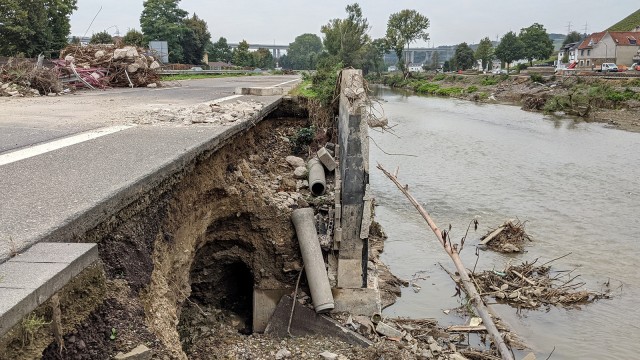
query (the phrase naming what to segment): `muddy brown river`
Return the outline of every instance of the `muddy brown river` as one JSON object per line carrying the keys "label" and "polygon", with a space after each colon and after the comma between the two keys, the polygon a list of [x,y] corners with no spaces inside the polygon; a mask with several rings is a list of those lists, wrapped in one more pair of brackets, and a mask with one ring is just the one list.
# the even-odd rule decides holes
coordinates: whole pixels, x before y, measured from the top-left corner
{"label": "muddy brown river", "polygon": [[[495,306],[498,313],[542,360],[554,351],[550,359],[639,359],[640,332],[640,134],[608,129],[603,125],[556,118],[523,111],[514,106],[481,104],[458,100],[411,95],[381,86],[374,91],[382,101],[395,135],[371,131],[370,136],[378,146],[371,144],[371,182],[378,206],[375,214],[389,236],[383,257],[394,273],[407,280],[422,270],[419,293],[407,287],[396,304],[384,311],[387,316],[432,317],[446,324],[463,324],[466,318],[442,311],[460,306],[452,281],[437,263],[455,269],[425,223],[397,189],[374,165],[378,162],[392,171],[399,165],[399,178],[430,213],[441,229],[452,225],[452,239],[460,239],[474,216],[481,222],[478,231],[469,236],[462,258],[468,268],[472,268],[476,260],[474,244],[490,228],[495,228],[511,217],[526,222],[526,230],[534,239],[524,254],[506,255],[481,250],[477,270],[500,270],[510,261],[516,264],[538,258],[543,262],[571,253],[568,257],[552,262],[553,270],[573,270],[586,284],[587,290],[604,291],[604,282],[609,282],[614,297],[577,308],[553,308],[541,310],[519,310],[505,305]],[[384,153],[413,154],[418,157],[388,155]]]}

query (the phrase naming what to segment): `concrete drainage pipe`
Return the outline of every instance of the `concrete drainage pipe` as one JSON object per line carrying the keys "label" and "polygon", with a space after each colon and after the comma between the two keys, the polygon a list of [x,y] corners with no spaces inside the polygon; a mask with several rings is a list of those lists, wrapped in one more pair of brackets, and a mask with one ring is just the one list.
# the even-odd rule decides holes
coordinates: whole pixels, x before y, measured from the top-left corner
{"label": "concrete drainage pipe", "polygon": [[331,290],[326,269],[315,226],[315,219],[313,209],[309,208],[296,209],[292,213],[292,219],[296,232],[304,264],[304,268],[309,286],[314,307],[317,313],[327,312],[334,309],[334,301]]}
{"label": "concrete drainage pipe", "polygon": [[326,185],[326,179],[323,164],[316,158],[312,158],[307,162],[309,188],[313,196],[320,196],[325,193]]}

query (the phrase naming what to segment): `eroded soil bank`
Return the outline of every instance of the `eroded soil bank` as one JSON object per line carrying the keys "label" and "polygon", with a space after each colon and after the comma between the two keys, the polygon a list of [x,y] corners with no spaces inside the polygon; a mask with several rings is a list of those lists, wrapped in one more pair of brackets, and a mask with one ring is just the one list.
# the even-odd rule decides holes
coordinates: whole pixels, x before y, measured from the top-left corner
{"label": "eroded soil bank", "polygon": [[[289,109],[279,109],[249,130],[232,138],[215,152],[204,154],[178,174],[166,180],[150,193],[142,194],[139,199],[78,240],[98,243],[101,263],[91,276],[82,278],[70,286],[61,304],[62,314],[74,313],[73,319],[63,318],[63,333],[57,337],[53,337],[49,302],[36,310],[40,323],[32,334],[25,333],[25,323],[17,325],[15,335],[2,345],[2,359],[36,358],[55,359],[109,359],[121,352],[125,353],[142,344],[150,348],[157,359],[270,358],[285,347],[292,358],[316,358],[320,352],[327,350],[363,359],[379,350],[357,348],[333,339],[303,338],[282,340],[252,333],[253,289],[294,289],[302,263],[290,215],[295,207],[323,206],[323,197],[313,198],[301,180],[294,178],[294,170],[285,158],[297,151],[303,158],[308,149],[301,143],[300,134],[306,134],[311,126],[303,108],[293,104]],[[395,284],[384,298],[393,303],[392,292],[399,293]],[[328,184],[327,204],[334,200],[333,188]],[[309,294],[303,277],[300,292]]]}

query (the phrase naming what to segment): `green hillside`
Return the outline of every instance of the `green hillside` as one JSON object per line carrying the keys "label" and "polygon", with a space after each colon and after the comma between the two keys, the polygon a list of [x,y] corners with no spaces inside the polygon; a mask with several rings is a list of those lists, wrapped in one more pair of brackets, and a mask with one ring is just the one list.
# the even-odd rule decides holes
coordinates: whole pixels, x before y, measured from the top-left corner
{"label": "green hillside", "polygon": [[640,25],[640,9],[639,9],[619,22],[612,26],[607,30],[611,31],[630,31],[636,27]]}

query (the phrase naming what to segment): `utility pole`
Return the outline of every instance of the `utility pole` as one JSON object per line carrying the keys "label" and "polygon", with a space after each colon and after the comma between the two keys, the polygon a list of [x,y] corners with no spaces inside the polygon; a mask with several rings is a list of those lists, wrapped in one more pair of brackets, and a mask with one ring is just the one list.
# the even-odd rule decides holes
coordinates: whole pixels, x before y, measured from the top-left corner
{"label": "utility pole", "polygon": [[583,29],[584,30],[584,34],[589,34],[587,33],[588,29],[588,24],[586,21]]}
{"label": "utility pole", "polygon": [[568,28],[567,33],[567,34],[571,33],[571,21],[569,21],[568,23],[567,30]]}

